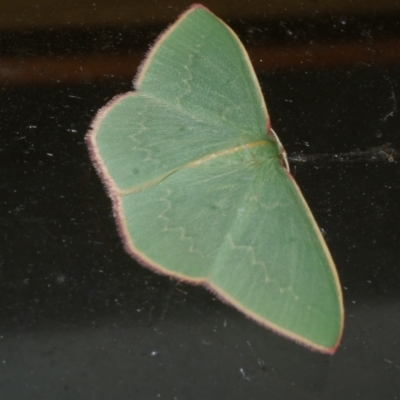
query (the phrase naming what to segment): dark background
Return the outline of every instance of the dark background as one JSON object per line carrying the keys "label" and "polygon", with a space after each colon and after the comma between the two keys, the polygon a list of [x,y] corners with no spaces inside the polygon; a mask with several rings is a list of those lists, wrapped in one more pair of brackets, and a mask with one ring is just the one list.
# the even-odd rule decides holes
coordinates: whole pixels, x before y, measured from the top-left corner
{"label": "dark background", "polygon": [[[115,95],[131,90],[136,67],[157,35],[192,3],[187,1],[35,1],[4,2],[0,7],[0,218],[0,399],[356,399],[400,399],[400,237],[399,233],[400,175],[398,160],[400,116],[400,7],[396,1],[210,1],[203,3],[234,28],[250,53],[265,96],[274,127],[289,155],[320,155],[290,166],[321,228],[336,263],[343,288],[345,305],[345,328],[342,342],[335,356],[320,355],[267,331],[220,301],[203,288],[185,285],[145,269],[125,254],[113,220],[110,201],[89,159],[84,137],[97,110]],[[341,161],[343,153],[356,151],[347,162]],[[337,155],[337,162],[326,155]]]}

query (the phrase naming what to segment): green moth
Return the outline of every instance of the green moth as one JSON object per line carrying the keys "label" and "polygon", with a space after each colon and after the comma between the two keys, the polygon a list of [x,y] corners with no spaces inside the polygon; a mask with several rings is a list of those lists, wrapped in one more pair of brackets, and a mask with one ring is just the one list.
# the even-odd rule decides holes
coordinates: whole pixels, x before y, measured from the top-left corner
{"label": "green moth", "polygon": [[202,5],[194,5],[160,36],[141,67],[135,82],[135,91],[116,97],[98,113],[87,136],[91,156],[113,202],[115,216],[126,250],[143,264],[157,271],[187,282],[204,285],[219,297],[262,325],[312,349],[327,353],[334,353],[339,343],[343,328],[343,305],[340,284],[332,258],[304,198],[289,171],[284,150],[272,129],[260,87],[245,49],[233,31]]}

